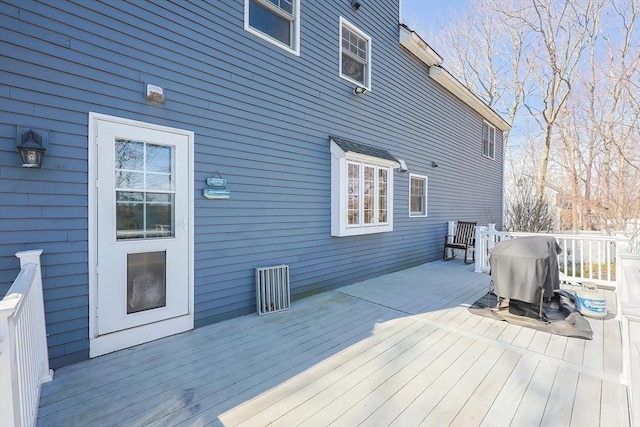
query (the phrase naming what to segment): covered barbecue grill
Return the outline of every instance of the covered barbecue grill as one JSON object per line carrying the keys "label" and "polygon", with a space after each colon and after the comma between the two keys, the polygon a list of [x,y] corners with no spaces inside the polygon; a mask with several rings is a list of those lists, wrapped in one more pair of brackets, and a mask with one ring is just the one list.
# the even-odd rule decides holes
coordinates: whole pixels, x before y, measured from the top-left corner
{"label": "covered barbecue grill", "polygon": [[531,236],[498,242],[490,251],[490,265],[495,294],[499,297],[530,303],[542,304],[542,298],[552,298],[555,290],[559,289],[558,255],[562,250],[552,236]]}

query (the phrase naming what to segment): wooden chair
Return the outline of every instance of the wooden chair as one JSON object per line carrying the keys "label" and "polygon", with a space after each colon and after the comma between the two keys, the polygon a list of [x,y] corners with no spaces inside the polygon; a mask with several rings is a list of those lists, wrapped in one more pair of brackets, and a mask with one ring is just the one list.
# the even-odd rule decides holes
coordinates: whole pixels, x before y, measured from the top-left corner
{"label": "wooden chair", "polygon": [[[445,236],[444,252],[443,257],[444,260],[449,260],[455,258],[455,254],[453,250],[458,249],[465,251],[464,260],[465,264],[467,264],[467,255],[468,251],[472,251],[472,262],[475,262],[475,229],[477,222],[470,222],[458,221],[457,224],[454,235],[449,235]],[[452,256],[447,259],[447,248],[452,250]]]}

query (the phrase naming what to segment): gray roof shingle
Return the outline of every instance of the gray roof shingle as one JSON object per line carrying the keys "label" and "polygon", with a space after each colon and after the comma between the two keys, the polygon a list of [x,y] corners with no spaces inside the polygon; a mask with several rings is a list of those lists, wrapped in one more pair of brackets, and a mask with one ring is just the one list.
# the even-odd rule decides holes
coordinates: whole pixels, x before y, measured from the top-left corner
{"label": "gray roof shingle", "polygon": [[362,154],[382,159],[398,162],[399,161],[386,150],[373,147],[363,144],[352,142],[340,137],[330,136],[330,140],[334,141],[342,150],[346,152],[350,152]]}

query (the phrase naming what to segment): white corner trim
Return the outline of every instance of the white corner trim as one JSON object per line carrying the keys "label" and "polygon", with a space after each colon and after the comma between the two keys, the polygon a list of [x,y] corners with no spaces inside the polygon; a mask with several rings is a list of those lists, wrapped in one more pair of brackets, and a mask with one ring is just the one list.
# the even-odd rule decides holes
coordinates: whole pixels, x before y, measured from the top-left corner
{"label": "white corner trim", "polygon": [[462,101],[474,110],[490,123],[494,125],[502,131],[508,131],[511,127],[505,120],[464,86],[445,69],[439,66],[432,66],[429,70],[429,76]]}
{"label": "white corner trim", "polygon": [[443,58],[439,55],[416,33],[401,25],[400,28],[399,43],[428,66],[430,67],[435,65],[438,66],[442,64]]}

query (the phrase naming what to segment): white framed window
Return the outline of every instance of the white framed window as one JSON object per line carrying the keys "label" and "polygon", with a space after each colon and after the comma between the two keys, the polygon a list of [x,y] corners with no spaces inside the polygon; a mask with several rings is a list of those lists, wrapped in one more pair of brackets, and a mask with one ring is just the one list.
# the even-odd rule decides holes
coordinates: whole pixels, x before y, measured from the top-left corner
{"label": "white framed window", "polygon": [[380,158],[357,152],[345,151],[332,140],[331,145],[331,200],[331,232],[332,236],[349,236],[393,231],[393,168],[399,166],[396,161],[384,158]]}
{"label": "white framed window", "polygon": [[370,91],[371,89],[371,49],[372,41],[370,37],[340,16],[340,49],[339,68],[340,77],[349,81]]}
{"label": "white framed window", "polygon": [[299,56],[300,22],[300,0],[245,0],[245,9],[244,28],[257,36],[294,54]]}
{"label": "white framed window", "polygon": [[388,208],[389,198],[389,181],[390,167],[364,163],[347,159],[347,227],[364,227],[385,225],[389,224],[389,212]]}
{"label": "white framed window", "polygon": [[427,217],[427,199],[428,177],[415,174],[410,174],[409,179],[409,217]]}
{"label": "white framed window", "polygon": [[491,159],[495,159],[495,127],[486,122],[483,122],[482,131],[482,150],[483,156],[487,157]]}

